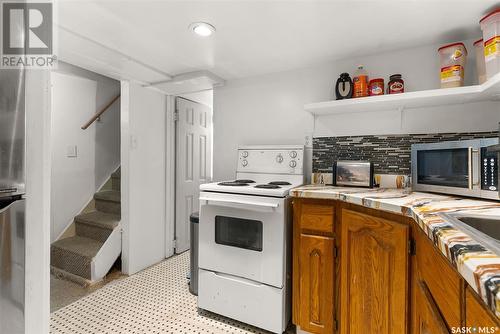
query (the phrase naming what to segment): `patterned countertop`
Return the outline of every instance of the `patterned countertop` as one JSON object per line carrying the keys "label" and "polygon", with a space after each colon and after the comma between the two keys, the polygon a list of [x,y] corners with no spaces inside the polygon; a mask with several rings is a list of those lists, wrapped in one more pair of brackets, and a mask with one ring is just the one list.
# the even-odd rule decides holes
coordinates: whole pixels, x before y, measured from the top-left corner
{"label": "patterned countertop", "polygon": [[413,218],[433,242],[469,284],[481,297],[489,308],[500,318],[500,256],[489,250],[482,244],[452,225],[452,222],[441,216],[442,213],[472,215],[476,216],[483,215],[490,217],[500,217],[500,202],[470,199],[418,192],[410,192],[400,189],[372,189],[339,187],[316,185],[309,185],[296,188],[291,191],[291,196],[302,198],[332,199],[360,205],[367,207],[405,215]]}

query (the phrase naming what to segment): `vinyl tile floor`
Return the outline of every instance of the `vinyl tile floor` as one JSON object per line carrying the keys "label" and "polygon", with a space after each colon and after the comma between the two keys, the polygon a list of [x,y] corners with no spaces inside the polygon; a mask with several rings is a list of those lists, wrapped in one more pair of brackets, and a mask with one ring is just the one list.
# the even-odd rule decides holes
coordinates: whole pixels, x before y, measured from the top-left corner
{"label": "vinyl tile floor", "polygon": [[109,274],[104,279],[104,280],[92,286],[84,287],[78,284],[51,274],[50,281],[50,305],[51,313],[56,311],[92,293],[115,280],[122,279],[127,276],[122,274],[118,269],[113,268]]}
{"label": "vinyl tile floor", "polygon": [[176,333],[223,334],[230,333],[241,334],[252,333],[263,334],[269,332],[205,311],[198,311],[196,297],[189,293],[186,277],[189,269],[189,251],[175,256],[132,276],[112,282],[75,302],[52,313],[51,317],[50,334],[153,334]]}

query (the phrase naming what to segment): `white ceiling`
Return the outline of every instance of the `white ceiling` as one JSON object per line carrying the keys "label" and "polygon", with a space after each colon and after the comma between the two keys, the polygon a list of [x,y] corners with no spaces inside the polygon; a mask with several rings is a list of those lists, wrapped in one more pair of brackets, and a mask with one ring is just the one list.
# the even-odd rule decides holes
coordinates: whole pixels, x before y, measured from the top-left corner
{"label": "white ceiling", "polygon": [[[58,54],[61,59],[112,77],[133,79],[149,83],[169,79],[172,75],[199,70],[208,70],[227,80],[305,67],[315,64],[356,55],[364,55],[419,45],[447,42],[477,37],[481,34],[478,21],[484,13],[499,5],[498,0],[376,0],[364,1],[350,0],[314,1],[130,1],[69,1],[59,0],[57,4],[58,44]],[[188,25],[196,21],[205,21],[214,25],[218,31],[210,38],[201,38],[188,31]]]}
{"label": "white ceiling", "polygon": [[205,91],[197,92],[178,95],[181,97],[200,103],[210,107],[211,108],[213,108],[213,90],[207,90]]}

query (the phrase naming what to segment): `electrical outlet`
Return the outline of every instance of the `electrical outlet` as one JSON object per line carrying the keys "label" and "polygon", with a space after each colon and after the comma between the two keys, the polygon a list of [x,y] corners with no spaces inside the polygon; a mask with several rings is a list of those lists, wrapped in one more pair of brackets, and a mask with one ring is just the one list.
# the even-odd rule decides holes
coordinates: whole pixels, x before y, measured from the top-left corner
{"label": "electrical outlet", "polygon": [[304,145],[307,148],[312,148],[313,142],[312,144],[313,138],[312,134],[309,134],[305,136]]}
{"label": "electrical outlet", "polygon": [[68,147],[67,145],[67,149],[66,156],[69,158],[76,158],[77,156],[77,146],[75,145],[69,145]]}

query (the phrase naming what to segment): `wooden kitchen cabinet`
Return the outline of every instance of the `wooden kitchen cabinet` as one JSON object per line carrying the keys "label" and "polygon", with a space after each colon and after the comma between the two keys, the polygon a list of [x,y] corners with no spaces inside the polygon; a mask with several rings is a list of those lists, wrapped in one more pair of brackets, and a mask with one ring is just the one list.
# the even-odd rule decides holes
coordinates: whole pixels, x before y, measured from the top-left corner
{"label": "wooden kitchen cabinet", "polygon": [[[469,287],[467,287],[465,295],[465,327],[479,327],[500,328],[500,323],[490,311],[485,308],[479,298],[473,290]],[[489,331],[494,333],[495,331]]]}
{"label": "wooden kitchen cabinet", "polygon": [[[412,237],[414,241],[414,251],[412,271],[412,291],[418,291],[424,285],[428,291],[433,304],[435,304],[437,314],[442,318],[448,329],[462,326],[462,310],[464,290],[465,283],[453,267],[452,268],[447,259],[439,252],[420,228],[415,223],[411,222],[412,228]],[[420,318],[428,319],[429,318],[420,314],[421,310],[417,296],[414,295],[412,299],[412,334],[426,333],[419,330],[422,326],[419,322]]]}
{"label": "wooden kitchen cabinet", "polygon": [[367,333],[398,334],[405,333],[407,329],[408,281],[408,267],[409,255],[408,251],[409,227],[405,224],[342,208],[341,220],[340,287],[340,333],[347,334],[363,334]]}
{"label": "wooden kitchen cabinet", "polygon": [[303,330],[314,333],[332,333],[334,324],[333,321],[334,301],[333,299],[334,283],[333,279],[334,275],[334,240],[323,236],[307,235],[301,235],[300,238],[301,247],[300,252],[300,266],[301,270],[300,275],[300,317],[298,322]]}
{"label": "wooden kitchen cabinet", "polygon": [[311,333],[324,334],[330,334],[334,332],[334,314],[335,257],[335,243],[334,234],[335,206],[331,201],[311,200],[294,200],[293,259],[293,297],[292,310],[293,322],[303,330]]}
{"label": "wooden kitchen cabinet", "polygon": [[334,233],[335,211],[335,207],[332,202],[328,202],[313,200],[308,200],[296,205],[300,216],[299,226],[301,233],[308,234],[323,235],[331,237]]}
{"label": "wooden kitchen cabinet", "polygon": [[449,332],[445,322],[429,290],[424,281],[420,280],[416,280],[413,286],[414,309],[412,317],[413,328],[412,333],[415,334],[448,334]]}
{"label": "wooden kitchen cabinet", "polygon": [[500,327],[496,317],[484,304],[456,270],[413,219],[399,215],[332,200],[294,199],[293,256],[293,323],[306,332],[321,334],[363,334],[367,333],[398,334],[443,334],[452,332],[452,328],[467,326]]}

